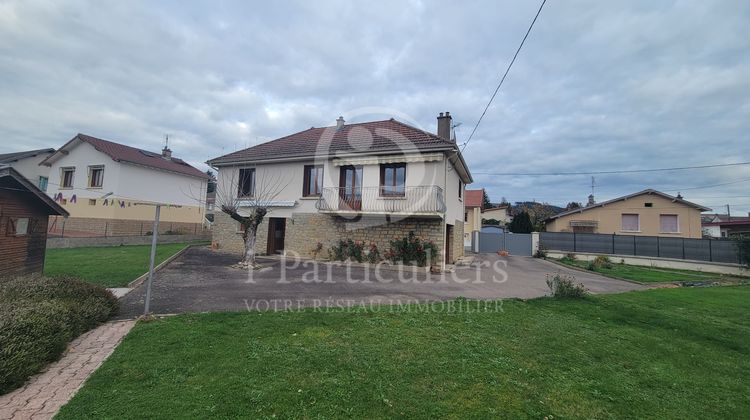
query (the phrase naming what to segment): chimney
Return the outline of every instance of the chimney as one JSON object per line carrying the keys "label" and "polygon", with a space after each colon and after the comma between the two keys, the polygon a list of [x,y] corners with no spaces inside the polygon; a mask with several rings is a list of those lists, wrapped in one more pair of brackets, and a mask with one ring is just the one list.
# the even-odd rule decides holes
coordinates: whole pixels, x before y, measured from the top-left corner
{"label": "chimney", "polygon": [[592,194],[591,193],[588,197],[587,207],[595,204],[594,195]]}
{"label": "chimney", "polygon": [[437,136],[448,141],[451,141],[451,132],[452,118],[449,111],[444,113],[442,111],[437,118]]}
{"label": "chimney", "polygon": [[162,150],[162,157],[165,159],[171,159],[172,151],[166,145]]}
{"label": "chimney", "polygon": [[337,129],[341,129],[344,126],[345,122],[343,116],[339,116],[336,121],[336,125]]}
{"label": "chimney", "polygon": [[683,199],[683,195],[682,197],[681,193],[678,192],[677,196],[676,197],[677,199],[681,200]]}

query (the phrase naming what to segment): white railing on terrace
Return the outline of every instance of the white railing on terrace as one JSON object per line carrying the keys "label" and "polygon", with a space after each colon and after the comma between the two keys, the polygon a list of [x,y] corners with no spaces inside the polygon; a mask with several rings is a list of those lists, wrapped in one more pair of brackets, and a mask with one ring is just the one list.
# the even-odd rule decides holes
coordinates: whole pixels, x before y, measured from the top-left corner
{"label": "white railing on terrace", "polygon": [[442,188],[435,186],[417,186],[415,187],[365,187],[357,188],[345,187],[339,188],[331,187],[323,188],[321,195],[318,200],[316,206],[320,211],[327,212],[387,213],[418,214],[425,214],[444,213],[446,209]]}

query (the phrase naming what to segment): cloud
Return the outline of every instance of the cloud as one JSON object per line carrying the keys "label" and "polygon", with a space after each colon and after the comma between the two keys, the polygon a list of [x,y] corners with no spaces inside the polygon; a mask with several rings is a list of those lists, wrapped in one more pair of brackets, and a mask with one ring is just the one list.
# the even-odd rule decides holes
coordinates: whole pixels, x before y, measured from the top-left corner
{"label": "cloud", "polygon": [[[372,4],[339,1],[250,3],[236,2],[203,3],[161,2],[8,1],[0,3],[0,152],[61,145],[79,131],[157,151],[169,132],[175,154],[200,167],[206,159],[307,128],[332,124],[338,115],[361,119],[369,115],[389,114],[434,132],[437,112],[450,110],[457,123],[459,142],[465,141],[539,5],[529,2],[494,1],[455,3],[394,0]],[[671,2],[580,0],[548,3],[509,76],[465,153],[479,187],[486,187],[494,200],[541,200],[559,204],[584,200],[590,191],[590,177],[519,177],[486,175],[481,173],[576,171],[668,167],[747,160],[750,155],[750,38],[741,36],[750,17],[750,3],[738,1]],[[596,197],[603,200],[649,187],[675,192],[713,208],[727,201],[743,212],[750,210],[749,181],[702,189],[687,189],[750,178],[748,166],[720,169],[597,177]]]}

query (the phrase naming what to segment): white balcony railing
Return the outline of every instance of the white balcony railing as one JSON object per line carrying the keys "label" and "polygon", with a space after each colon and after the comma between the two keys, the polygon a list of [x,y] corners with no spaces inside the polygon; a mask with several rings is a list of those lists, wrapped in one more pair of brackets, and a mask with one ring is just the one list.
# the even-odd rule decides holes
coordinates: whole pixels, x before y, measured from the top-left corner
{"label": "white balcony railing", "polygon": [[442,188],[435,186],[418,186],[414,187],[367,187],[353,188],[349,187],[335,188],[331,187],[323,188],[321,195],[315,206],[322,212],[341,213],[374,213],[429,214],[444,213],[446,209]]}

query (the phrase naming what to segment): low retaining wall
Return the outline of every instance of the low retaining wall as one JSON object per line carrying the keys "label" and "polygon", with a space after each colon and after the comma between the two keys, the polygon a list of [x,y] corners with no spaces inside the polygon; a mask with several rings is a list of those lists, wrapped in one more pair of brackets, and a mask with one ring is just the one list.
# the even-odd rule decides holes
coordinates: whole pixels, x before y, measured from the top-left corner
{"label": "low retaining wall", "polygon": [[[46,247],[49,249],[54,248],[100,247],[127,245],[144,245],[151,244],[152,236],[147,236],[142,236],[99,237],[75,238],[48,238]],[[210,241],[212,236],[208,235],[159,235],[157,239],[159,244],[168,243],[175,243],[205,241]]]}
{"label": "low retaining wall", "polygon": [[[750,270],[738,264],[729,264],[687,260],[652,257],[644,257],[628,255],[619,255],[592,253],[583,253],[577,252],[573,253],[578,260],[587,261],[592,261],[598,256],[602,255],[606,256],[615,263],[619,263],[621,260],[626,264],[630,265],[698,271],[721,274],[730,275],[750,276]],[[559,251],[547,251],[547,256],[551,258],[561,258],[570,253]]]}

